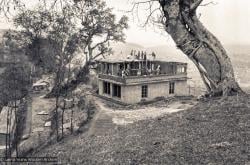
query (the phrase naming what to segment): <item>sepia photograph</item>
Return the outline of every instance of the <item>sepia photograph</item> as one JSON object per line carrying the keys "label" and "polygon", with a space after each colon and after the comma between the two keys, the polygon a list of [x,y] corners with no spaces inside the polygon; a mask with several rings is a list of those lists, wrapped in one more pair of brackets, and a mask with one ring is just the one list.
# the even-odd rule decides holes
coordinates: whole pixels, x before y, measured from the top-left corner
{"label": "sepia photograph", "polygon": [[0,165],[15,165],[250,165],[250,18],[250,1],[237,0],[0,0]]}

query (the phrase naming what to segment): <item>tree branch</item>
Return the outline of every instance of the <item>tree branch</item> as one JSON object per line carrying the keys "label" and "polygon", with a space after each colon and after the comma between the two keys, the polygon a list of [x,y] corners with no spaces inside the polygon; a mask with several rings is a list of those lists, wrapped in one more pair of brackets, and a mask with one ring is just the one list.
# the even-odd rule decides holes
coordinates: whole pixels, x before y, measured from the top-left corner
{"label": "tree branch", "polygon": [[207,6],[211,4],[213,5],[217,5],[218,3],[216,1],[216,3],[212,1],[211,2],[207,2],[209,3],[198,5],[201,6]]}
{"label": "tree branch", "polygon": [[130,12],[134,12],[135,8],[138,8],[140,5],[145,4],[152,4],[153,1],[159,1],[157,0],[145,0],[147,1],[134,2],[132,7],[131,10],[127,11],[129,13]]}
{"label": "tree branch", "polygon": [[144,1],[134,2],[133,1],[133,5],[131,9],[125,12],[130,13],[132,13],[132,17],[134,12],[135,13],[136,11],[137,17],[137,18],[140,22],[140,18],[138,12],[139,14],[139,7],[142,5],[149,5],[145,7],[147,8],[142,10],[144,10],[148,12],[149,13],[146,18],[144,23],[144,19],[143,21],[143,24],[141,26],[145,28],[149,23],[149,22],[153,24],[159,23],[159,20],[158,22],[153,19],[154,17],[155,19],[154,14],[158,11],[162,11],[161,8],[162,7],[157,6],[156,7],[154,2],[159,2],[159,0],[142,0]]}
{"label": "tree branch", "polygon": [[106,43],[111,40],[110,37],[109,31],[108,33],[105,40],[96,44],[96,45],[92,47],[92,50],[96,49],[97,47],[101,45]]}
{"label": "tree branch", "polygon": [[203,1],[204,0],[199,0],[195,1],[190,7],[190,10],[193,11],[195,11],[200,5]]}
{"label": "tree branch", "polygon": [[159,8],[157,8],[153,10],[150,8],[150,14],[148,15],[146,20],[143,26],[144,28],[149,22],[149,21],[154,13],[159,10],[161,9]]}

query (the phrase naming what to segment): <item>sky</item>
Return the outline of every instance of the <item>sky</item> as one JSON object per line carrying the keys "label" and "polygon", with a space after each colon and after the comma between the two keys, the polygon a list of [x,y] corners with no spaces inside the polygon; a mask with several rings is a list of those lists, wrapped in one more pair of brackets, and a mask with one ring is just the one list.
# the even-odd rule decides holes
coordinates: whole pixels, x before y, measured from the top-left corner
{"label": "sky", "polygon": [[[204,7],[199,7],[198,13],[202,22],[212,33],[216,35],[223,44],[244,44],[242,45],[250,44],[250,31],[250,0],[213,0],[217,5],[211,5]],[[126,41],[142,45],[146,47],[148,46],[167,45],[172,45],[174,44],[170,36],[165,32],[161,30],[156,27],[142,27],[141,25],[144,21],[148,13],[144,10],[145,6],[140,8],[142,9],[139,14],[140,20],[137,19],[136,12],[133,17],[131,13],[124,12],[131,9],[133,0],[105,0],[108,6],[113,8],[115,14],[119,17],[125,15],[129,16],[129,28],[126,32],[127,39]],[[7,22],[5,19],[1,18],[0,21],[0,28],[11,28],[11,23]],[[212,0],[204,0],[204,3],[208,3]]]}
{"label": "sky", "polygon": [[[227,44],[250,44],[250,0],[212,0],[217,5],[210,5],[203,7],[204,6],[199,7],[198,14],[202,15],[200,18],[202,22],[211,32],[217,36],[222,43]],[[127,41],[130,42],[142,44],[146,46],[164,45],[167,44],[172,45],[173,42],[166,32],[157,30],[157,32],[151,28],[146,29],[139,26],[141,24],[136,21],[134,22],[130,16],[130,23],[129,21],[130,29],[126,32],[127,36]],[[123,10],[127,11],[133,8],[131,4],[133,0],[106,0],[107,4],[113,7],[115,11],[118,15],[127,14],[121,11]],[[144,17],[148,14],[145,12],[140,15],[140,17]],[[211,2],[211,0],[204,0],[204,4]]]}

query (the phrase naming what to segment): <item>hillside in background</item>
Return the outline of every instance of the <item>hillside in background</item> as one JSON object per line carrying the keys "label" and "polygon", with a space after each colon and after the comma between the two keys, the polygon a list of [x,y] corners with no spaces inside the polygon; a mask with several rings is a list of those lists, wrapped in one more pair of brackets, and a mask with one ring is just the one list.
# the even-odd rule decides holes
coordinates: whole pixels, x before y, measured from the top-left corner
{"label": "hillside in background", "polygon": [[[131,50],[139,50],[148,51],[146,52],[150,53],[153,51],[157,54],[157,58],[170,61],[173,60],[184,62],[186,62],[190,60],[179,50],[174,46],[162,45],[150,47],[144,47],[141,45],[133,43],[114,43],[112,46],[114,53],[114,55],[121,55],[121,53],[124,57],[129,54],[130,54]],[[244,62],[250,64],[250,45],[238,45],[234,44],[236,45],[225,45],[225,48],[233,62]]]}

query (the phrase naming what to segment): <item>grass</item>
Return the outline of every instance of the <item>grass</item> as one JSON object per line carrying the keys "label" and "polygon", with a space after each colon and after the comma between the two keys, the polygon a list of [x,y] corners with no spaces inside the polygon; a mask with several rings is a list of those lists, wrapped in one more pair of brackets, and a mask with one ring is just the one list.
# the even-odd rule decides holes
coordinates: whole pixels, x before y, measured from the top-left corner
{"label": "grass", "polygon": [[201,102],[189,110],[168,115],[156,119],[140,121],[136,123],[125,126],[116,126],[111,130],[107,130],[103,136],[87,136],[85,133],[77,136],[71,136],[65,139],[61,142],[50,146],[33,155],[34,156],[57,156],[60,163],[85,164],[165,164],[169,165],[178,164],[188,164],[193,165],[208,164],[212,165],[217,164],[233,165],[238,164],[250,164],[250,96],[242,96],[237,99],[236,97],[229,97],[225,99],[214,99]]}

